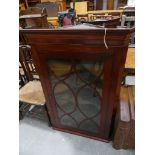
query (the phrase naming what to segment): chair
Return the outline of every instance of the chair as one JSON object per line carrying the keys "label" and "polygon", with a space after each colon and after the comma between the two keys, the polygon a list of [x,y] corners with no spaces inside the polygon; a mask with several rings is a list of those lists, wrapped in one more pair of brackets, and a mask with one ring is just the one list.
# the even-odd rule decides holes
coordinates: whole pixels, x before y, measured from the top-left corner
{"label": "chair", "polygon": [[24,70],[19,62],[19,88],[23,87],[27,82],[28,81],[25,74]]}
{"label": "chair", "polygon": [[29,28],[49,28],[49,25],[47,19],[47,13],[45,8],[41,9],[43,8],[34,7],[32,7],[25,10],[21,11],[20,10],[19,19],[20,23],[20,27],[28,29]]}
{"label": "chair", "polygon": [[[20,62],[19,65],[19,89],[23,87],[27,82],[28,81],[25,74],[24,70]],[[19,118],[20,120],[24,118],[23,117],[22,111],[19,110],[19,114]],[[19,104],[19,108],[20,110],[20,108],[22,105],[21,101]]]}
{"label": "chair", "polygon": [[23,118],[23,115],[25,115],[28,113],[32,114],[36,116],[39,116],[39,118],[42,118],[42,113],[47,118],[49,126],[51,126],[51,124],[48,115],[46,107],[45,99],[41,84],[39,80],[35,80],[32,73],[33,73],[34,70],[31,70],[31,64],[29,63],[30,59],[32,62],[32,59],[28,57],[29,56],[29,47],[24,45],[21,45],[19,48],[19,58],[24,71],[26,72],[26,76],[28,77],[27,82],[27,83],[20,88],[19,93],[19,99],[20,105],[19,109],[21,117],[19,118]]}

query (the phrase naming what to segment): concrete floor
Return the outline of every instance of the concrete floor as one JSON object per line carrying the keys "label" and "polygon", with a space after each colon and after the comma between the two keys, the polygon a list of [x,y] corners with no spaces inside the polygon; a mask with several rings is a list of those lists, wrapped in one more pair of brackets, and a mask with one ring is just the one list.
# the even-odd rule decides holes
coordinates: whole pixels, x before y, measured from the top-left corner
{"label": "concrete floor", "polygon": [[20,133],[19,132],[20,140],[19,138],[20,143],[19,148],[19,155],[135,155],[134,150],[117,150],[113,149],[112,144],[113,143],[106,143],[86,138],[54,130],[51,128],[49,128],[46,122],[33,118],[28,117],[24,117],[24,119],[20,121],[19,129]]}

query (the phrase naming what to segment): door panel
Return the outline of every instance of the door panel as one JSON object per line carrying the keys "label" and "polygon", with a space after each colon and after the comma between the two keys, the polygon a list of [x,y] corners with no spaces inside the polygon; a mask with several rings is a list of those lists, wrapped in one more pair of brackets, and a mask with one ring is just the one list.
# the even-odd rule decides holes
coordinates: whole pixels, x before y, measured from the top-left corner
{"label": "door panel", "polygon": [[102,95],[102,90],[104,75],[103,73],[104,69],[104,65],[103,60],[93,60],[89,61],[85,60],[74,60],[54,59],[48,59],[46,62],[48,70],[50,82],[51,83],[52,91],[51,93],[54,99],[56,106],[60,126],[70,127],[76,129],[99,134],[101,133],[100,128],[100,124],[101,120],[100,117],[101,113]]}

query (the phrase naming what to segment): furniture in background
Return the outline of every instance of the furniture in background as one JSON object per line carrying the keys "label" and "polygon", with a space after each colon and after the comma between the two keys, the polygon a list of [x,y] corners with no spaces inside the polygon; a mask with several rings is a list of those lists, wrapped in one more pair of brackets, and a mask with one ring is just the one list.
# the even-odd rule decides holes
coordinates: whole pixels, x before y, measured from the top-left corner
{"label": "furniture in background", "polygon": [[118,105],[117,113],[116,115],[115,130],[114,134],[113,147],[116,149],[131,149],[135,148],[135,87],[133,86],[129,86],[131,87],[122,87],[121,89],[120,98],[120,102]]}
{"label": "furniture in background", "polygon": [[[81,15],[87,14],[88,8],[88,1],[84,1],[82,2],[75,2],[75,8],[74,8],[76,12],[77,15],[83,14]],[[71,8],[73,8],[73,2],[71,2],[70,5]]]}
{"label": "furniture in background", "polygon": [[37,3],[41,3],[41,0],[27,0],[28,6],[29,7],[35,7],[35,6]]}
{"label": "furniture in background", "polygon": [[118,0],[118,8],[126,6],[128,4],[128,0]]}
{"label": "furniture in background", "polygon": [[27,82],[28,81],[23,68],[20,63],[19,61],[19,88],[23,87]]}
{"label": "furniture in background", "polygon": [[59,9],[59,11],[65,11],[66,9],[66,1],[64,0],[41,0],[41,3],[44,3],[42,4],[47,3],[52,3],[57,5]]}
{"label": "furniture in background", "polygon": [[135,16],[135,7],[126,6],[121,8],[122,10],[123,8],[123,15],[130,16]]}
{"label": "furniture in background", "polygon": [[19,11],[27,9],[26,8],[26,7],[24,3],[22,2],[20,3],[19,4]]}
{"label": "furniture in background", "polygon": [[41,3],[36,4],[37,8],[38,7],[44,8],[45,7],[47,11],[47,17],[48,23],[49,23],[55,28],[57,28],[59,26],[58,17],[58,12],[63,11],[67,10],[66,9],[66,2],[61,0],[41,0]]}
{"label": "furniture in background", "polygon": [[[130,16],[122,15],[121,26],[124,27],[125,26],[129,28],[134,27],[135,27],[135,16]],[[133,33],[131,37],[131,39],[130,44],[135,45],[135,33]]]}
{"label": "furniture in background", "polygon": [[135,16],[130,16],[122,15],[121,25],[122,27],[125,26],[130,27],[134,27],[135,25]]}
{"label": "furniture in background", "polygon": [[127,0],[94,0],[95,6],[95,10],[116,10],[120,7],[127,5]]}
{"label": "furniture in background", "polygon": [[28,29],[37,28],[48,28],[50,27],[47,20],[47,13],[45,8],[42,9],[37,7],[31,7],[33,8],[29,8],[23,11],[20,11],[19,17],[20,27]]}
{"label": "furniture in background", "polygon": [[103,141],[109,141],[111,137],[113,121],[115,117],[116,108],[119,100],[121,83],[122,76],[129,42],[130,36],[133,31],[132,29],[108,29],[92,27],[86,28],[76,28],[78,29],[71,28],[50,30],[44,29],[45,30],[21,29],[20,32],[31,46],[33,59],[40,78],[46,100],[47,109],[54,129],[79,135]]}
{"label": "furniture in background", "polygon": [[40,9],[46,8],[47,13],[47,17],[57,17],[58,11],[59,11],[59,7],[56,3],[52,2],[42,2],[44,3],[40,3],[36,4],[36,7],[42,8]]}
{"label": "furniture in background", "polygon": [[118,12],[113,12],[109,13],[108,14],[106,13],[97,13],[93,14],[90,16],[90,20],[93,20],[101,18],[110,17],[114,17],[112,16],[116,17],[120,17],[120,13]]}
{"label": "furniture in background", "polygon": [[134,85],[135,83],[134,84],[135,80],[135,48],[131,48],[129,47],[128,49],[126,61],[125,65],[124,74],[124,83],[123,81],[124,85]]}
{"label": "furniture in background", "polygon": [[87,14],[88,12],[88,17],[89,21],[90,21],[95,18],[97,17],[95,16],[103,16],[107,15],[118,16],[121,18],[123,11],[124,10],[96,10],[92,11],[88,11]]}
{"label": "furniture in background", "polygon": [[102,18],[94,19],[96,20],[87,21],[83,21],[80,23],[87,23],[95,25],[103,26],[107,28],[111,28],[109,27],[114,28],[115,28],[120,25],[120,17],[108,16],[102,16]]}
{"label": "furniture in background", "polygon": [[31,67],[32,62],[30,65],[29,59],[31,60],[29,53],[29,46],[25,45],[20,45],[19,50],[19,57],[21,65],[24,71],[27,78],[27,82],[20,88],[19,93],[19,105],[20,118],[23,118],[24,115],[28,113],[34,115],[32,116],[38,117],[42,119],[44,119],[44,118],[48,121],[49,125],[51,125],[47,111],[46,106],[44,94],[42,88],[40,81],[35,79],[33,75],[33,71],[31,69],[32,65]]}
{"label": "furniture in background", "polygon": [[36,71],[34,64],[32,60],[31,47],[28,45],[20,45],[19,59],[20,65],[21,66],[20,73],[21,75],[25,75],[25,76],[27,80],[27,82],[33,80],[39,80],[39,77]]}
{"label": "furniture in background", "polygon": [[28,4],[27,0],[19,0],[19,10],[24,10],[28,8]]}
{"label": "furniture in background", "polygon": [[64,1],[59,1],[61,0],[57,1],[57,3],[59,6],[59,11],[65,11],[66,9],[66,2]]}
{"label": "furniture in background", "polygon": [[76,20],[77,23],[82,23],[84,21],[88,21],[88,14],[82,14],[84,15],[80,14],[82,15],[77,15]]}
{"label": "furniture in background", "polygon": [[[127,85],[132,85],[134,84],[135,74],[135,47],[134,49],[135,45],[135,34],[134,32],[131,36],[129,45],[129,49],[127,55],[128,53],[127,57],[125,69],[124,84]],[[123,27],[132,28],[130,27],[135,27],[135,17],[133,13],[135,11],[134,8],[129,8],[127,6],[126,11],[130,11],[128,13],[131,13],[129,14],[125,14],[123,13],[121,22],[121,26]],[[131,12],[130,9],[132,9],[133,12]],[[132,83],[129,81],[133,81],[133,83]]]}
{"label": "furniture in background", "polygon": [[88,11],[93,11],[95,9],[94,0],[89,0],[88,5]]}
{"label": "furniture in background", "polygon": [[58,22],[58,13],[59,9],[60,9],[58,4],[55,2],[44,2],[36,4],[36,8],[37,7],[44,9],[42,8],[46,8],[47,12],[47,16],[48,24],[49,22],[52,26],[52,27],[56,28],[54,27],[58,27],[59,23]]}
{"label": "furniture in background", "polygon": [[[75,8],[74,8],[76,13],[77,21],[79,22],[81,19],[82,17],[82,20],[88,20],[88,15],[87,11],[88,13],[89,2],[87,1],[84,1],[80,2],[75,2]],[[71,8],[73,8],[73,2],[71,2],[70,5]]]}
{"label": "furniture in background", "polygon": [[133,74],[135,70],[135,48],[128,48],[127,57],[125,65],[125,69],[132,72]]}
{"label": "furniture in background", "polygon": [[64,26],[73,25],[75,24],[75,10],[71,8],[67,10],[62,12],[58,12],[58,16],[59,24],[60,27]]}

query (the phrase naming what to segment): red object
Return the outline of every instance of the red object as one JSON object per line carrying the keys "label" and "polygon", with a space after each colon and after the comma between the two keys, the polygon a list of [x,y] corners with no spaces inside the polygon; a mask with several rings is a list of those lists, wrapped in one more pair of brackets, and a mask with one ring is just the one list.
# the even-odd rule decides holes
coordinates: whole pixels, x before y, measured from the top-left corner
{"label": "red object", "polygon": [[71,19],[69,19],[66,15],[63,20],[63,26],[72,25]]}

